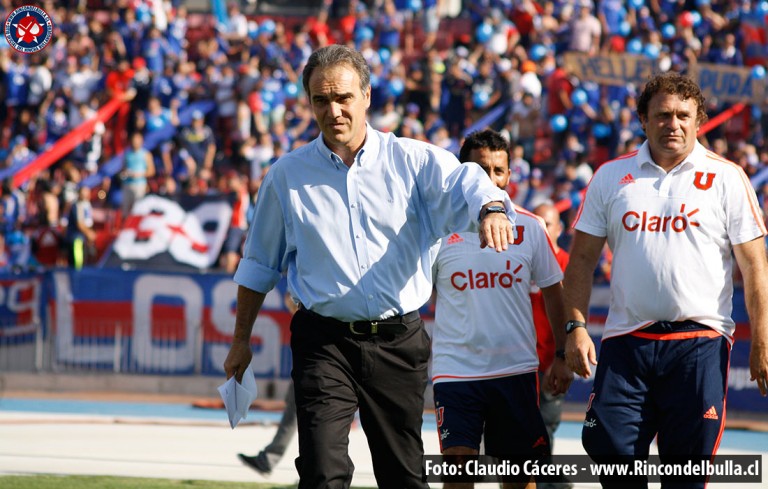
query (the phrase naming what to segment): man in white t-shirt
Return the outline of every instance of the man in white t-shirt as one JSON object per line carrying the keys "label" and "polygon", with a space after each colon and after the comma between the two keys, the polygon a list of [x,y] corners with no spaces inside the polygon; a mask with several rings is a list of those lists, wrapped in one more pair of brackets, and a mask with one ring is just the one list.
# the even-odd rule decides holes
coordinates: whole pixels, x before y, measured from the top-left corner
{"label": "man in white t-shirt", "polygon": [[[471,233],[456,233],[443,238],[433,266],[434,283],[437,293],[435,323],[432,339],[432,377],[441,450],[444,455],[470,456],[479,454],[480,437],[484,437],[486,454],[495,457],[521,457],[534,458],[550,455],[550,441],[538,407],[538,393],[536,336],[529,293],[531,281],[542,289],[548,314],[554,324],[560,325],[564,319],[561,279],[562,273],[555,256],[553,246],[541,219],[518,207],[515,242],[503,253],[489,253],[479,248],[479,240]],[[480,164],[499,188],[505,189],[510,176],[508,142],[499,134],[489,129],[468,135],[460,152],[461,162],[474,161]],[[554,393],[566,392],[573,375],[565,364],[563,355],[564,333],[560,330],[554,332],[558,354],[546,382]],[[526,487],[527,481],[513,484],[505,482],[504,487]],[[456,486],[448,482],[443,486],[448,489]]]}
{"label": "man in white t-shirt", "polygon": [[[704,96],[694,80],[674,72],[652,77],[638,98],[637,111],[648,140],[637,150],[600,166],[592,179],[574,225],[576,231],[564,283],[566,310],[568,314],[566,360],[576,374],[587,378],[596,362],[594,345],[586,331],[586,322],[594,268],[606,241],[612,251],[611,302],[601,345],[600,358],[582,432],[583,444],[592,459],[633,461],[647,458],[651,441],[656,438],[661,458],[680,457],[686,460],[708,460],[715,455],[724,426],[728,363],[735,325],[731,317],[733,254],[742,273],[752,336],[750,371],[763,396],[768,394],[768,269],[763,238],[766,231],[754,190],[742,169],[697,143],[697,132],[706,119]],[[626,487],[627,481],[601,479],[604,487]],[[704,487],[706,479],[688,479],[682,487]],[[633,481],[645,488],[645,480]]]}

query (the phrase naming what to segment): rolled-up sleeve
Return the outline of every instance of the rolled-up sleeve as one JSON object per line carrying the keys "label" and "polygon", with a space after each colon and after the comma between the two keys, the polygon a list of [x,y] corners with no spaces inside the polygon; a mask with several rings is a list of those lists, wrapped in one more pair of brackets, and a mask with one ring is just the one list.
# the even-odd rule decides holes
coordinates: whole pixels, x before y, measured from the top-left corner
{"label": "rolled-up sleeve", "polygon": [[282,207],[274,186],[274,180],[270,171],[266,177],[260,189],[255,205],[254,213],[244,246],[243,255],[234,276],[234,281],[240,285],[258,292],[267,293],[276,285],[284,271],[284,259],[287,247],[286,228]]}

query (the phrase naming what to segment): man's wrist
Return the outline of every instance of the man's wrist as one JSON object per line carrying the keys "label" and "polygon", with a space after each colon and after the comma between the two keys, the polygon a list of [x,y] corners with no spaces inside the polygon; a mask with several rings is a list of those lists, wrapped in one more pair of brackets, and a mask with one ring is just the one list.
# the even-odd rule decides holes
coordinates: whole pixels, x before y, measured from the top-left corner
{"label": "man's wrist", "polygon": [[570,320],[566,323],[565,327],[565,331],[567,335],[570,334],[576,330],[576,329],[583,328],[586,330],[587,326],[585,322],[576,320]]}
{"label": "man's wrist", "polygon": [[481,222],[489,213],[501,213],[506,214],[506,209],[503,202],[499,201],[495,201],[484,205],[480,212],[479,219]]}

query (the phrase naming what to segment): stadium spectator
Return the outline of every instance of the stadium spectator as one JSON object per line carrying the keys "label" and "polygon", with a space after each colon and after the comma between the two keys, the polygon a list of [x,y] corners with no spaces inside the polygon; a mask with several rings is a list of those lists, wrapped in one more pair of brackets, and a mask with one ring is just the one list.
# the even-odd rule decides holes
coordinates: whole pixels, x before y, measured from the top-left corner
{"label": "stadium spectator", "polygon": [[394,0],[384,0],[382,3],[381,12],[376,16],[377,22],[376,32],[378,39],[378,45],[389,50],[390,52],[399,48],[401,41],[401,34],[404,28],[405,19],[402,11],[398,11]]}
{"label": "stadium spectator", "polygon": [[[141,57],[137,57],[132,61],[133,74],[131,85],[135,92],[135,96],[132,101],[132,108],[137,111],[147,111],[150,99],[153,94],[158,96],[165,107],[170,106],[170,101],[173,94],[173,86],[163,86],[158,90],[157,86],[160,81],[156,82],[154,73],[147,65],[147,61]],[[173,63],[164,63],[169,68],[173,68]],[[166,72],[161,70],[156,72],[159,75]]]}
{"label": "stadium spectator", "polygon": [[222,268],[228,273],[235,273],[242,254],[242,247],[245,234],[248,227],[247,214],[250,204],[250,195],[248,189],[247,178],[232,169],[224,176],[225,186],[223,192],[228,198],[232,207],[232,215],[226,237],[221,252],[221,258]]}
{"label": "stadium spectator", "polygon": [[159,99],[153,96],[149,99],[147,110],[138,112],[137,125],[136,129],[144,134],[145,138],[153,138],[157,144],[152,151],[156,169],[158,174],[172,175],[174,169],[172,153],[172,144],[168,137],[173,135],[173,128],[179,125],[178,112],[179,100],[172,100],[170,108],[163,107]]}
{"label": "stadium spectator", "polygon": [[72,129],[66,107],[66,101],[61,97],[55,97],[52,104],[50,104],[45,112],[45,116],[42,128],[45,135],[44,148],[48,147],[63,137]]}
{"label": "stadium spectator", "polygon": [[183,180],[190,175],[194,175],[204,170],[210,172],[212,171],[217,148],[213,133],[210,127],[205,123],[205,115],[202,111],[196,110],[192,114],[192,122],[191,126],[185,127],[181,130],[179,137],[179,157],[184,163],[186,170],[186,176],[179,179]]}
{"label": "stadium spectator", "polygon": [[601,43],[602,28],[600,22],[592,13],[593,7],[593,0],[578,0],[577,11],[577,15],[573,22],[569,46],[569,50],[594,55],[598,53]]}
{"label": "stadium spectator", "polygon": [[68,262],[69,266],[79,270],[95,256],[95,247],[96,234],[93,228],[93,210],[90,199],[90,189],[81,185],[78,191],[78,198],[69,208],[66,231],[66,244],[68,252]]}
{"label": "stadium spectator", "polygon": [[370,123],[373,128],[383,132],[394,132],[401,124],[402,120],[402,116],[399,112],[395,104],[395,100],[393,97],[389,97],[380,109],[372,112],[370,116]]}
{"label": "stadium spectator", "polygon": [[[125,58],[121,58],[117,64],[116,70],[110,71],[106,78],[105,83],[108,95],[112,98],[126,102],[132,101],[136,95],[136,90],[132,85],[132,81],[134,73],[130,65],[130,61]],[[127,103],[121,105],[111,122],[110,129],[112,144],[113,154],[119,154],[123,151],[128,140],[128,130],[135,126],[135,119],[140,112],[132,111],[131,105]]]}
{"label": "stadium spectator", "polygon": [[[75,161],[83,168],[90,173],[95,173],[102,155],[102,140],[105,129],[105,125],[99,121],[94,124],[93,134],[74,149],[70,156]],[[79,104],[70,117],[70,127],[77,127],[84,123],[96,117],[97,111],[88,103],[84,102]],[[97,103],[97,99],[93,99],[93,105]]]}
{"label": "stadium spectator", "polygon": [[514,103],[510,114],[511,116],[510,127],[511,140],[516,141],[521,146],[523,151],[522,158],[529,162],[534,160],[536,139],[540,128],[541,110],[540,104],[537,98],[530,92],[526,91],[519,100]]}
{"label": "stadium spectator", "polygon": [[33,114],[37,114],[42,104],[49,95],[53,85],[53,76],[50,68],[52,64],[50,57],[43,53],[35,53],[30,56],[34,59],[30,60],[29,81],[29,92],[27,100],[27,106]]}
{"label": "stadium spectator", "polygon": [[399,135],[410,138],[425,140],[423,124],[419,118],[420,109],[418,105],[414,103],[408,103],[405,108],[405,113],[401,122],[399,130]]}
{"label": "stadium spectator", "polygon": [[125,152],[124,159],[124,167],[120,174],[120,186],[122,191],[121,212],[123,220],[129,216],[135,202],[144,197],[148,190],[148,179],[156,174],[154,160],[150,152],[144,148],[144,138],[140,131],[132,133],[130,148]]}
{"label": "stadium spectator", "polygon": [[509,184],[507,191],[514,202],[521,207],[524,207],[530,191],[531,166],[529,161],[525,159],[523,146],[515,143],[510,143],[510,163],[509,161],[510,172]]}
{"label": "stadium spectator", "polygon": [[466,104],[467,94],[472,84],[472,77],[462,69],[462,65],[461,61],[458,57],[449,61],[447,73],[442,81],[443,85],[441,89],[444,101],[441,106],[440,115],[445,122],[448,135],[452,138],[458,138],[463,132],[466,125]]}

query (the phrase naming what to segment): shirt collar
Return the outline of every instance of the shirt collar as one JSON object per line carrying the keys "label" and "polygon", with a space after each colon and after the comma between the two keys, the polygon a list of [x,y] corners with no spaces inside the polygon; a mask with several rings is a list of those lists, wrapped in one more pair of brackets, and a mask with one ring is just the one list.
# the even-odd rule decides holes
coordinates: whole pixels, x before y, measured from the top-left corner
{"label": "shirt collar", "polygon": [[[691,153],[685,158],[683,162],[671,171],[681,171],[695,165],[695,161],[700,161],[706,151],[706,150],[697,140]],[[638,150],[636,159],[638,168],[642,168],[645,165],[654,165],[658,166],[654,161],[651,156],[648,142],[646,139]]]}
{"label": "shirt collar", "polygon": [[[375,157],[378,153],[381,143],[376,131],[366,122],[366,139],[363,146],[357,154],[355,158],[358,165],[362,165],[365,161]],[[316,138],[317,149],[326,160],[338,167],[347,167],[339,156],[334,153],[324,142],[322,133]]]}
{"label": "shirt collar", "polygon": [[323,139],[322,131],[316,139],[315,143],[317,150],[321,155],[324,161],[326,161],[338,168],[345,167],[343,161],[329,148],[328,148]]}
{"label": "shirt collar", "polygon": [[377,157],[381,143],[379,134],[366,122],[366,140],[363,146],[357,156],[357,161],[358,165],[364,166]]}

